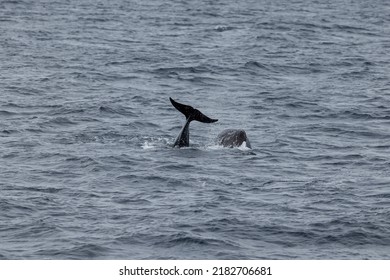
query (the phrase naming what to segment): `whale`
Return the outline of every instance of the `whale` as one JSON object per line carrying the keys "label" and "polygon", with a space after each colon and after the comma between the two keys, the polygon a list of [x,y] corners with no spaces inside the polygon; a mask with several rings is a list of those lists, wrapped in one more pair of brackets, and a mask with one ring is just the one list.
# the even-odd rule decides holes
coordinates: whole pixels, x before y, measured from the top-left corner
{"label": "whale", "polygon": [[249,140],[245,131],[246,130],[240,129],[226,129],[219,133],[216,139],[216,143],[224,147],[235,148],[233,147],[238,147],[242,146],[245,141],[245,143],[246,147],[251,149],[252,148]]}
{"label": "whale", "polygon": [[[198,110],[188,105],[182,104],[174,100],[170,96],[170,101],[175,108],[185,116],[186,121],[178,135],[172,147],[189,147],[189,127],[190,123],[194,120],[205,123],[213,123],[218,121],[218,119],[213,119],[208,117],[202,113]],[[219,133],[215,140],[216,144],[221,146],[230,148],[239,147],[245,142],[246,147],[252,149],[251,145],[246,133],[244,129],[226,129]]]}
{"label": "whale", "polygon": [[173,145],[173,147],[189,147],[189,127],[191,122],[195,120],[204,123],[213,123],[218,121],[218,119],[213,119],[208,117],[199,111],[199,110],[187,105],[177,102],[170,97],[170,101],[175,108],[185,116],[186,120]]}

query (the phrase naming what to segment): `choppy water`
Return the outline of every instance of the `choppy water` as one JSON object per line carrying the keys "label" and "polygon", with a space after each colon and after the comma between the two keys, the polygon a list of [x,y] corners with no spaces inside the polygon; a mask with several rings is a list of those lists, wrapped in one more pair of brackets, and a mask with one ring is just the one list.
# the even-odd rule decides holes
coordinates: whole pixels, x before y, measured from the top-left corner
{"label": "choppy water", "polygon": [[[1,0],[0,8],[0,259],[147,259],[152,258],[215,259],[261,258],[274,259],[390,259],[390,3],[386,0],[358,1],[160,1],[123,0],[9,1]],[[216,124],[191,123],[191,148],[174,149],[170,147],[184,122],[184,117],[170,105],[169,96],[199,109],[208,116],[220,119]],[[247,132],[254,150],[221,148],[213,144],[213,138],[225,128],[244,128]]]}

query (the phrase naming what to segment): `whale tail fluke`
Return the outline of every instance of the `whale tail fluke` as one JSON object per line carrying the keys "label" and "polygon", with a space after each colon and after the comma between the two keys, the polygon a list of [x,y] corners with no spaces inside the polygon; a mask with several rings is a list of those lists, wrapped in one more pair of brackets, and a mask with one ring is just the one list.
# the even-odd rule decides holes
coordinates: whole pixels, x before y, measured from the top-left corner
{"label": "whale tail fluke", "polygon": [[194,120],[205,123],[211,123],[216,122],[219,120],[217,119],[212,119],[208,117],[202,113],[198,110],[188,105],[182,104],[177,102],[171,98],[170,99],[170,100],[173,106],[179,111],[184,114],[187,120],[187,121],[192,122],[190,121]]}

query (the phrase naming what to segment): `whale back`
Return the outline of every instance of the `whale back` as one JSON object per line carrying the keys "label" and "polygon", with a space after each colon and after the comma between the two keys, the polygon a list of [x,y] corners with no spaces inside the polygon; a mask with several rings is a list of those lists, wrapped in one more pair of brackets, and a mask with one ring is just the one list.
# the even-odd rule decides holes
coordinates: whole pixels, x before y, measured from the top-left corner
{"label": "whale back", "polygon": [[251,145],[245,131],[241,129],[227,129],[223,131],[217,136],[216,142],[217,140],[217,144],[221,145],[225,147],[230,147],[230,148],[234,147],[238,147],[242,145],[244,141],[245,142],[247,147],[251,149]]}

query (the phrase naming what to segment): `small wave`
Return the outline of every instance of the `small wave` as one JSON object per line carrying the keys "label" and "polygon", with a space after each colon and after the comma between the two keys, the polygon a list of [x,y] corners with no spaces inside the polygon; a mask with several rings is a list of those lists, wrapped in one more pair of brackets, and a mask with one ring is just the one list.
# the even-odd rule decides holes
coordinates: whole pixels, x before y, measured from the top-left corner
{"label": "small wave", "polygon": [[56,117],[48,121],[41,123],[42,126],[52,125],[61,126],[67,126],[76,125],[77,123],[73,121],[72,122],[69,118],[63,117]]}
{"label": "small wave", "polygon": [[154,71],[157,73],[162,73],[160,74],[171,73],[179,73],[177,74],[184,73],[193,73],[191,74],[199,73],[203,73],[212,72],[208,67],[202,66],[191,66],[187,67],[171,67],[159,68]]}
{"label": "small wave", "polygon": [[0,115],[3,116],[10,116],[18,114],[17,113],[5,110],[0,110]]}
{"label": "small wave", "polygon": [[245,63],[245,67],[251,69],[256,68],[268,70],[268,67],[263,64],[260,63],[256,61],[249,61]]}
{"label": "small wave", "polygon": [[129,108],[127,108],[120,106],[113,107],[111,106],[105,106],[103,105],[99,107],[99,111],[102,113],[110,114],[114,114],[131,117],[135,117],[138,115],[132,112],[131,112]]}
{"label": "small wave", "polygon": [[75,156],[73,157],[69,157],[65,160],[68,162],[72,162],[70,163],[75,164],[77,163],[80,164],[80,167],[85,168],[90,167],[94,167],[100,164],[93,158],[86,156]]}
{"label": "small wave", "polygon": [[29,212],[33,211],[33,207],[31,206],[22,205],[22,204],[15,201],[5,200],[7,199],[1,199],[0,202],[0,209],[3,213],[6,212],[18,211],[25,212]]}
{"label": "small wave", "polygon": [[354,32],[358,31],[362,31],[366,32],[370,31],[369,29],[361,27],[342,24],[335,24],[334,23],[333,28],[338,29],[344,31]]}
{"label": "small wave", "polygon": [[146,199],[127,198],[126,198],[114,198],[113,200],[115,203],[129,205],[147,205],[151,204],[151,201]]}
{"label": "small wave", "polygon": [[79,259],[93,259],[97,258],[102,257],[106,254],[109,249],[105,247],[95,244],[84,244],[76,246],[68,250],[65,250],[62,254],[68,258]]}
{"label": "small wave", "polygon": [[1,130],[0,133],[3,134],[8,135],[20,132],[18,130],[8,129],[3,129],[5,130]]}
{"label": "small wave", "polygon": [[150,105],[151,101],[151,99],[141,95],[135,95],[133,96],[132,96],[131,100],[136,103],[138,103],[145,106],[148,105]]}
{"label": "small wave", "polygon": [[320,244],[331,243],[338,243],[349,246],[372,244],[384,245],[389,244],[389,238],[386,232],[386,228],[373,222],[357,220],[345,217],[338,218],[323,222],[316,222],[311,224],[311,229],[319,234],[315,241]]}
{"label": "small wave", "polygon": [[159,240],[154,243],[154,245],[159,246],[168,247],[183,246],[190,246],[192,245],[209,247],[210,246],[220,246],[227,245],[226,242],[220,240],[209,238],[205,238],[201,236],[195,236],[195,235],[183,232],[178,233],[167,236],[160,236]]}
{"label": "small wave", "polygon": [[[358,119],[375,120],[390,120],[390,114],[380,114],[380,112],[374,112],[370,113],[364,112],[360,112],[353,110],[346,110],[341,113],[354,119]],[[336,117],[337,115],[340,116],[340,114],[338,114],[334,116]]]}
{"label": "small wave", "polygon": [[51,110],[46,114],[53,116],[59,115],[63,116],[64,115],[77,114],[81,114],[85,112],[85,110],[81,108],[75,108],[69,107],[62,106],[58,107],[53,107],[55,108]]}
{"label": "small wave", "polygon": [[216,79],[209,77],[184,77],[178,76],[177,78],[182,81],[185,81],[190,82],[195,84],[199,84],[211,86],[216,85],[217,81]]}
{"label": "small wave", "polygon": [[213,29],[218,32],[223,32],[228,31],[236,29],[235,28],[231,26],[225,26],[221,25],[223,26],[217,26]]}
{"label": "small wave", "polygon": [[340,243],[347,246],[354,246],[372,244],[384,245],[388,245],[389,238],[383,238],[386,236],[381,236],[376,234],[372,234],[362,229],[353,229],[355,230],[350,230],[344,233],[338,233],[328,234],[317,239],[315,243],[322,244],[331,244]]}
{"label": "small wave", "polygon": [[190,236],[179,235],[181,234],[174,236],[169,237],[171,238],[162,244],[165,245],[169,245],[167,246],[174,245],[172,246],[183,244],[185,245],[194,244],[206,246],[209,245],[209,241],[198,237]]}
{"label": "small wave", "polygon": [[106,66],[117,65],[124,65],[133,63],[133,61],[129,60],[124,60],[120,61],[112,61],[108,62],[105,64]]}
{"label": "small wave", "polygon": [[27,191],[43,193],[48,193],[52,194],[53,193],[57,193],[61,191],[61,189],[53,187],[26,187],[25,190]]}

